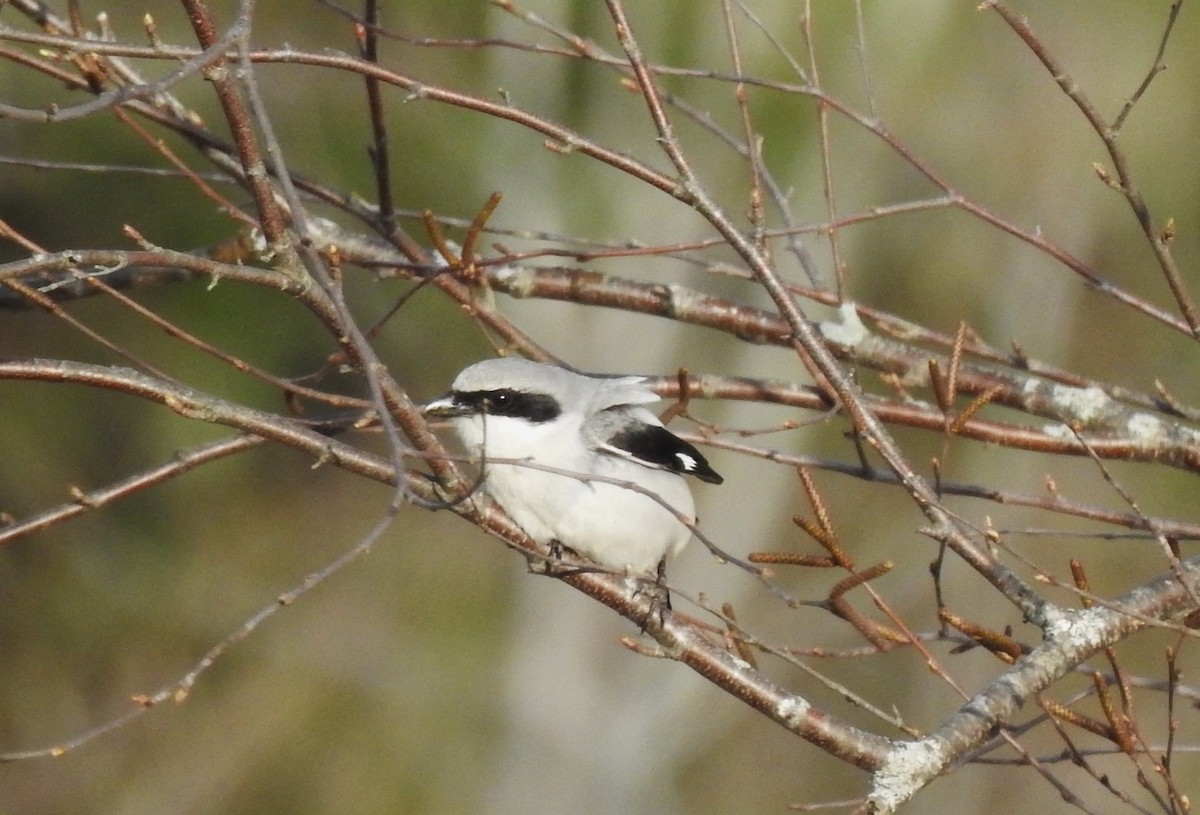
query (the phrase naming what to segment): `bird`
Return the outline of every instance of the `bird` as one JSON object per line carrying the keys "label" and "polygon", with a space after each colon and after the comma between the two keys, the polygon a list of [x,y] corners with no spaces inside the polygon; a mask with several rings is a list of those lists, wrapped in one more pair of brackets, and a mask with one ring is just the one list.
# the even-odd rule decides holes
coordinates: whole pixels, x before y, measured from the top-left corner
{"label": "bird", "polygon": [[532,539],[554,552],[565,548],[606,568],[629,575],[663,574],[666,559],[679,553],[693,533],[680,517],[695,525],[695,503],[685,475],[716,485],[724,481],[695,447],[672,433],[645,405],[659,399],[640,376],[591,376],[517,357],[502,357],[474,363],[457,374],[449,393],[425,406],[427,416],[448,419],[467,451],[483,463],[483,488]]}

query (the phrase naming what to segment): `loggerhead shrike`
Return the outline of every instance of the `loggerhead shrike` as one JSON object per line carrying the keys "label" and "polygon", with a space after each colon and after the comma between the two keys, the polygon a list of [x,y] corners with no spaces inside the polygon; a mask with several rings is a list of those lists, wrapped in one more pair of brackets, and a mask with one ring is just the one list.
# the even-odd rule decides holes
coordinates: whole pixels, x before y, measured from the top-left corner
{"label": "loggerhead shrike", "polygon": [[[640,377],[591,377],[519,358],[499,358],[472,364],[458,375],[449,394],[425,407],[428,415],[452,419],[455,431],[470,453],[481,457],[485,466],[484,488],[533,539],[546,547],[556,543],[606,567],[632,574],[649,574],[690,540],[691,532],[674,513],[695,521],[694,499],[682,475],[692,475],[715,485],[724,481],[695,447],[672,434],[643,404],[659,400]],[[523,466],[526,461],[555,471]],[[600,476],[611,481],[586,480],[586,476]],[[633,484],[643,492],[613,482]]]}

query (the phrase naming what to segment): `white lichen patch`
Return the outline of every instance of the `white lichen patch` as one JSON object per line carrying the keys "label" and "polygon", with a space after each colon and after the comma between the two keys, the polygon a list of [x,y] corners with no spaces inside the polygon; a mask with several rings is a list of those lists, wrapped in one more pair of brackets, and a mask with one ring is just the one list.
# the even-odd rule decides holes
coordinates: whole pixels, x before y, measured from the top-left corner
{"label": "white lichen patch", "polygon": [[1044,435],[1051,438],[1066,440],[1073,440],[1076,438],[1070,427],[1060,422],[1047,424],[1042,426],[1041,430]]}
{"label": "white lichen patch", "polygon": [[879,813],[889,813],[911,798],[933,777],[937,775],[946,759],[948,745],[938,739],[927,738],[899,744],[890,752],[882,765],[874,775],[869,799]]}
{"label": "white lichen patch", "polygon": [[1065,611],[1053,614],[1048,613],[1045,631],[1047,638],[1072,649],[1089,650],[1099,647],[1102,643],[1110,624],[1097,609],[1077,611]]}
{"label": "white lichen patch", "polygon": [[706,295],[693,289],[676,284],[667,286],[669,298],[668,304],[669,312],[672,316],[679,316],[693,313],[699,306]]}
{"label": "white lichen patch", "polygon": [[1162,444],[1165,438],[1167,428],[1165,424],[1156,417],[1145,413],[1135,413],[1129,420],[1127,424],[1128,433],[1134,442],[1143,447],[1153,447]]}
{"label": "white lichen patch", "polygon": [[840,319],[836,321],[822,321],[817,324],[822,335],[829,340],[850,347],[856,346],[868,338],[870,333],[859,317],[854,302],[846,301],[839,308]]}
{"label": "white lichen patch", "polygon": [[492,273],[493,277],[506,291],[511,296],[517,298],[523,298],[531,295],[536,281],[536,276],[534,270],[521,266],[508,264],[496,268]]}
{"label": "white lichen patch", "polygon": [[746,672],[751,672],[755,669],[753,665],[745,660],[735,655],[731,655],[732,660],[739,670]]}
{"label": "white lichen patch", "polygon": [[1100,387],[1077,388],[1060,385],[1055,385],[1050,388],[1048,396],[1051,404],[1068,420],[1077,421],[1086,425],[1099,418],[1112,407],[1113,401]]}
{"label": "white lichen patch", "polygon": [[1181,427],[1173,428],[1180,436],[1184,445],[1196,447],[1200,445],[1200,431],[1191,428]]}
{"label": "white lichen patch", "polygon": [[1110,418],[1115,409],[1115,403],[1100,387],[1076,388],[1032,379],[1025,382],[1023,392],[1027,398],[1047,403],[1052,411],[1062,417],[1063,422],[1053,422],[1042,426],[1041,431],[1050,438],[1073,440],[1075,436],[1071,427],[1082,429],[1103,419]]}
{"label": "white lichen patch", "polygon": [[810,704],[806,700],[792,696],[783,699],[776,705],[775,714],[778,720],[793,728],[797,727],[807,716],[811,708]]}

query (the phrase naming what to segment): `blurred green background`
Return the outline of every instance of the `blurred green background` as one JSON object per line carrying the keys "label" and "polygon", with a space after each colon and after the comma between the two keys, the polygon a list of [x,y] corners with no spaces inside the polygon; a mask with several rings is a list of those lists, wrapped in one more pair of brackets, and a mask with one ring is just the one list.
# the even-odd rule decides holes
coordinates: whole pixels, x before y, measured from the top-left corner
{"label": "blurred green background", "polygon": [[[375,548],[230,650],[196,685],[190,697],[59,757],[0,766],[0,813],[698,813],[783,811],[789,803],[851,798],[865,790],[863,774],[804,744],[676,664],[632,655],[616,641],[632,627],[562,585],[526,575],[522,561],[452,516],[407,508]],[[249,616],[351,546],[381,516],[390,492],[289,452],[262,447],[0,551],[0,752],[51,746],[129,710],[129,697],[172,683]],[[1025,229],[1039,229],[1115,282],[1160,305],[1171,300],[1123,199],[1096,179],[1092,162],[1109,163],[1098,138],[1010,30],[974,2],[867,3],[863,6],[871,92],[862,80],[852,3],[814,3],[812,28],[821,80],[831,93],[867,115],[872,98],[886,127],[967,196]],[[1184,403],[1197,401],[1194,343],[1101,297],[1048,257],[959,211],[942,208],[868,221],[837,233],[851,297],[947,333],[965,319],[986,342],[1147,393],[1157,377]],[[663,196],[585,157],[550,152],[534,132],[386,90],[397,206],[469,219],[495,189],[506,196],[491,224],[618,242],[677,243],[712,237],[697,216]],[[0,382],[0,509],[18,519],[167,459],[176,451],[226,434],[125,397],[58,386]],[[190,251],[231,237],[236,229],[182,179],[42,169],[0,163],[0,218],[47,248],[128,247],[124,223],[160,245]],[[519,105],[667,171],[640,99],[601,66],[506,47],[438,48],[384,39],[381,62],[424,81]],[[807,380],[791,354],[649,317],[501,298],[501,308],[553,352],[585,370],[669,373],[682,364],[697,372]],[[1122,140],[1157,218],[1178,224],[1174,248],[1191,286],[1197,285],[1200,101],[1200,15],[1185,7],[1161,74],[1130,118]],[[374,198],[362,82],[348,73],[274,64],[260,68],[258,79],[290,166],[339,190]],[[317,370],[336,346],[298,305],[270,291],[202,281],[137,292],[137,300],[222,348],[287,377]],[[1110,119],[1148,71],[1167,16],[1167,2],[1022,3],[1019,7]],[[822,475],[831,512],[862,563],[887,556],[899,564],[879,589],[920,628],[931,625],[926,565],[934,553],[906,499]],[[700,516],[713,540],[736,554],[798,545],[789,517],[805,508],[793,477],[727,454],[712,454],[726,486],[697,488]],[[425,290],[375,342],[394,375],[420,400],[439,394],[463,365],[492,352],[462,312]],[[753,87],[748,96],[765,155],[801,224],[828,221],[814,101],[801,95]],[[263,409],[282,410],[279,393],[177,344],[114,303],[97,298],[70,305],[73,315],[192,385]],[[816,611],[785,611],[750,580],[692,547],[671,570],[679,586],[733,603],[764,634],[786,644],[860,645],[854,632]],[[938,192],[871,134],[833,114],[829,134],[838,215],[935,197]],[[0,118],[0,157],[161,167],[111,114],[44,126]],[[722,73],[731,70],[719,5],[680,1],[628,5],[649,60]],[[819,663],[829,675],[930,729],[960,702],[910,653]],[[1075,811],[1025,768],[962,769],[922,792],[913,812]],[[417,38],[486,38],[561,45],[487,2],[383,2],[385,27]],[[1054,461],[958,443],[948,463],[952,477],[1036,493],[1048,472],[1078,496],[1120,505],[1088,463]],[[259,3],[255,44],[354,52],[351,23],[321,3]],[[113,356],[47,313],[2,312],[0,354],[116,362]],[[678,132],[702,179],[741,224],[746,206],[746,169],[717,138],[676,115]],[[751,285],[661,258],[591,264],[596,270],[767,302]],[[192,42],[180,8],[170,2],[82,3],[88,20],[103,9],[119,37],[142,43],[141,16],[150,11],[167,42]],[[1143,466],[1113,469],[1136,483],[1147,511],[1194,517],[1192,477]],[[1112,593],[1163,568],[1127,543],[1088,543],[1096,588]],[[78,103],[85,97],[0,58],[0,101],[29,106]],[[530,1],[526,8],[618,54],[602,3]],[[729,83],[674,75],[661,84],[735,134],[741,133]],[[745,74],[787,84],[801,81],[763,34],[739,16]],[[807,69],[799,2],[753,0],[746,5]],[[772,445],[852,458],[836,422],[769,439]],[[760,406],[699,405],[701,417],[738,428],[803,417]],[[368,325],[404,285],[349,277],[350,302]],[[791,669],[772,668],[780,679],[863,725],[880,726]],[[1000,669],[978,653],[947,659],[969,693]],[[1016,526],[1045,522],[1031,513],[960,502],[964,515]],[[192,79],[175,90],[223,133],[210,86]],[[1033,541],[1027,553],[1065,574],[1068,544]],[[900,432],[917,462],[941,453],[941,439]],[[1002,603],[963,592],[984,620],[1012,614]],[[788,589],[819,598],[828,581],[786,575]],[[1059,765],[1100,812],[1114,800]],[[827,282],[833,277],[828,243],[806,238]],[[30,29],[12,7],[0,7],[0,24]],[[1165,642],[1148,636],[1129,653],[1159,654]],[[175,136],[164,137],[196,167],[205,167]],[[0,240],[0,263],[27,254]],[[780,258],[790,280],[804,282],[794,262]],[[1054,752],[1062,745],[1047,736],[1032,746]],[[147,75],[161,75],[170,63],[145,63]]]}

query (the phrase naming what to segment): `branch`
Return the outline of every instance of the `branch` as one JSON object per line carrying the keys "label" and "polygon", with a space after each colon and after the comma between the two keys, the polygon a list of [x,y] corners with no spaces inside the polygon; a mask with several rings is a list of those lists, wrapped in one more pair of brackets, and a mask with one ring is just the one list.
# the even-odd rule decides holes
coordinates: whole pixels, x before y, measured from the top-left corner
{"label": "branch", "polygon": [[1047,626],[1045,641],[940,725],[928,736],[896,746],[873,778],[869,799],[875,811],[881,815],[895,810],[972,749],[986,740],[996,728],[1008,725],[1026,702],[1096,653],[1144,627],[1148,620],[1169,620],[1181,618],[1198,609],[1191,598],[1200,587],[1200,556],[1182,562],[1180,572],[1165,574],[1100,607],[1058,613]]}

